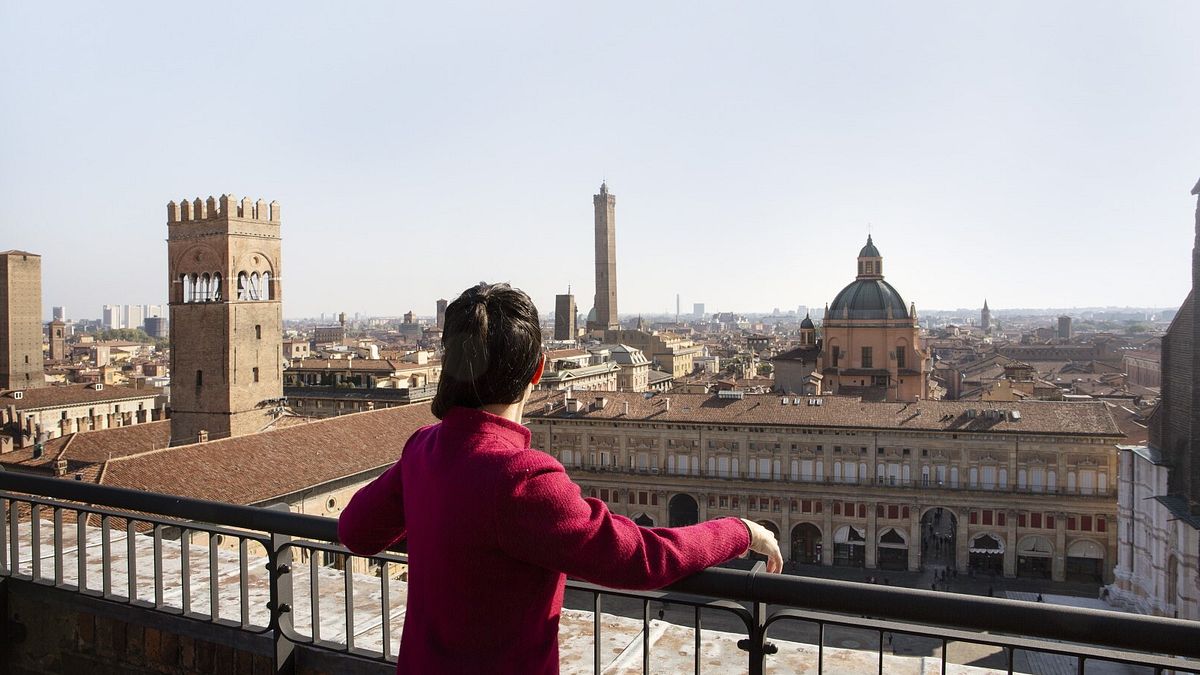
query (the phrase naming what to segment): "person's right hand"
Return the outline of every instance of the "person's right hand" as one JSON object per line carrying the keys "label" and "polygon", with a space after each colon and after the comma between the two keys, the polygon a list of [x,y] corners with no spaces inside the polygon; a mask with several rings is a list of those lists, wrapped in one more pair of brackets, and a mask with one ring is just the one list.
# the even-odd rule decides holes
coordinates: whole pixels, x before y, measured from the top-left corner
{"label": "person's right hand", "polygon": [[783,561],[776,537],[771,531],[756,522],[746,519],[742,519],[750,533],[750,544],[748,552],[752,551],[767,557],[766,568],[768,573],[779,573],[782,569]]}

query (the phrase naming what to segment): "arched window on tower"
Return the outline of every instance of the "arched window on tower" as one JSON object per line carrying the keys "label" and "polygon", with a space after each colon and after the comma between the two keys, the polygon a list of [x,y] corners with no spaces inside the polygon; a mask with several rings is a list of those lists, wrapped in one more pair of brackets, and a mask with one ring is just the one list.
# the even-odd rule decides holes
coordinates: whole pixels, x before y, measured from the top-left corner
{"label": "arched window on tower", "polygon": [[189,302],[197,302],[201,301],[201,287],[200,280],[197,274],[190,275],[191,289],[190,298]]}
{"label": "arched window on tower", "polygon": [[238,276],[237,297],[238,300],[249,300],[249,280],[248,275],[244,272],[239,272]]}
{"label": "arched window on tower", "polygon": [[271,284],[271,276],[270,272],[263,272],[261,278],[261,287],[262,291],[261,295],[261,299],[266,300],[271,300],[275,296]]}
{"label": "arched window on tower", "polygon": [[221,277],[220,273],[215,273],[213,276],[209,294],[211,301],[218,302],[221,300]]}
{"label": "arched window on tower", "polygon": [[203,273],[200,278],[200,285],[199,300],[202,302],[206,302],[210,301],[211,287],[211,275],[208,273]]}
{"label": "arched window on tower", "polygon": [[249,300],[255,301],[261,299],[261,280],[259,274],[256,272],[251,272],[249,280]]}
{"label": "arched window on tower", "polygon": [[181,302],[186,303],[190,302],[191,287],[190,278],[187,274],[181,274],[179,282],[181,289]]}

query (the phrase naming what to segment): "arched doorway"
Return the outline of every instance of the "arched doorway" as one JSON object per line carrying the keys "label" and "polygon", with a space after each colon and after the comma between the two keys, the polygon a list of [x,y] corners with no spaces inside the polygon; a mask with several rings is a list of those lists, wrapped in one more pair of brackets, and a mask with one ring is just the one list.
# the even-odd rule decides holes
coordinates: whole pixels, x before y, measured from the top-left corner
{"label": "arched doorway", "polygon": [[863,530],[849,525],[843,525],[834,534],[834,564],[839,566],[858,567],[863,567],[865,563],[865,534]]}
{"label": "arched doorway", "polygon": [[969,568],[979,574],[988,574],[995,576],[1003,573],[1004,544],[1000,537],[989,533],[976,535],[972,540],[969,549]]}
{"label": "arched doorway", "polygon": [[696,524],[698,520],[699,507],[697,501],[689,495],[685,494],[676,494],[670,501],[668,505],[669,527],[678,527]]}
{"label": "arched doorway", "polygon": [[1017,573],[1018,577],[1049,579],[1052,573],[1052,566],[1053,546],[1047,538],[1039,536],[1028,536],[1019,543],[1017,554]]}
{"label": "arched doorway", "polygon": [[791,541],[791,559],[793,563],[810,564],[820,564],[821,560],[822,535],[820,529],[812,523],[802,523],[793,527]]}
{"label": "arched doorway", "polygon": [[942,507],[935,507],[926,511],[921,519],[921,540],[920,545],[922,565],[935,565],[952,568],[956,567],[957,518],[953,512]]}
{"label": "arched doorway", "polygon": [[654,520],[646,514],[643,513],[634,518],[634,521],[637,525],[645,527],[654,527]]}
{"label": "arched doorway", "polygon": [[1105,553],[1103,547],[1094,541],[1083,539],[1074,542],[1068,546],[1065,564],[1065,577],[1067,581],[1078,581],[1094,583],[1103,583]]}
{"label": "arched doorway", "polygon": [[887,528],[880,534],[877,546],[877,565],[879,569],[894,570],[903,570],[907,569],[908,553],[908,546],[906,538],[903,533],[895,528]]}

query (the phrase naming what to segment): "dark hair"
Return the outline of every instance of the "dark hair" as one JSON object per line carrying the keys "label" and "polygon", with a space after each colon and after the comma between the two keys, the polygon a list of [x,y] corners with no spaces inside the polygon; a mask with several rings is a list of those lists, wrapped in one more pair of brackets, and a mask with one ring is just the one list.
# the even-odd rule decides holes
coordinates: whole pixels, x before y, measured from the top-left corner
{"label": "dark hair", "polygon": [[541,330],[537,310],[528,295],[506,283],[491,284],[481,283],[468,289],[446,307],[442,340],[444,351],[442,373],[432,405],[432,413],[440,419],[454,406],[478,408],[488,404],[510,404],[521,399],[537,368],[541,355]]}

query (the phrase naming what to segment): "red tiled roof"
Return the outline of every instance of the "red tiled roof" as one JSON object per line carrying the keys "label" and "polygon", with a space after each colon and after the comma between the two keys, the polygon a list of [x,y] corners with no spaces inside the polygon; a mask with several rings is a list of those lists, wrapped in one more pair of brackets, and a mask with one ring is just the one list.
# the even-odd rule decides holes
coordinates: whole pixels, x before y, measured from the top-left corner
{"label": "red tiled roof", "polygon": [[[647,398],[641,393],[611,392],[588,392],[589,396],[602,394],[610,400],[603,409],[567,413],[563,406],[564,392],[534,391],[525,409],[526,418],[651,421],[655,422],[727,424],[957,432],[1065,434],[1120,437],[1122,433],[1103,402],[1070,402],[1024,401],[1019,403],[944,401],[919,401],[914,403],[870,402],[847,396],[822,396],[820,406],[808,406],[808,397],[790,397],[787,405],[781,404],[781,395],[747,395],[742,399],[721,399],[705,394],[674,393]],[[994,409],[1006,411],[1004,415],[992,419],[977,411]],[[1008,411],[1020,411],[1020,420],[1012,419]],[[554,406],[547,414],[545,404],[551,402]],[[629,415],[623,413],[625,402],[629,404]],[[663,400],[668,398],[671,402],[669,411]],[[970,409],[976,411],[975,417],[968,417]],[[796,398],[801,399],[798,406],[791,402]]]}
{"label": "red tiled roof", "polygon": [[301,490],[390,465],[398,458],[407,439],[416,429],[437,422],[427,404],[384,409],[330,418],[250,435],[147,452],[107,461],[99,482],[109,485],[240,504],[254,504],[294,493]]}
{"label": "red tiled roof", "polygon": [[[61,385],[17,390],[0,390],[0,405],[11,405],[21,410],[77,405],[126,399],[154,398],[162,393],[160,389],[137,389],[125,386],[105,385],[100,391],[88,385]],[[16,399],[10,395],[12,391],[23,391],[22,398]]]}

